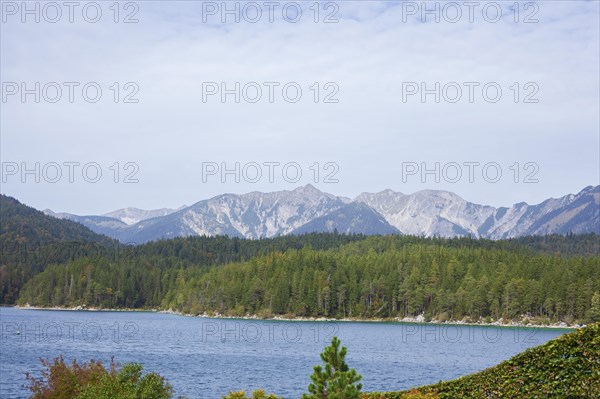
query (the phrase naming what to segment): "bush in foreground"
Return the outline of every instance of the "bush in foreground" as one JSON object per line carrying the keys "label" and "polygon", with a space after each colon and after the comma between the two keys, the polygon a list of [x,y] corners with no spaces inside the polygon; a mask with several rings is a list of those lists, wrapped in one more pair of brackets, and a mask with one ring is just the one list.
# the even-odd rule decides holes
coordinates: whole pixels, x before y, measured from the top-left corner
{"label": "bush in foreground", "polygon": [[42,372],[42,379],[36,379],[28,373],[26,377],[29,382],[29,389],[32,393],[29,399],[172,399],[172,387],[165,382],[164,378],[155,373],[149,373],[142,375],[142,368],[141,364],[127,363],[120,370],[112,359],[110,366],[107,370],[101,362],[92,360],[88,363],[78,364],[75,360],[71,365],[67,364],[61,356],[52,362],[42,359],[42,365],[46,368]]}
{"label": "bush in foreground", "polygon": [[253,391],[251,397],[246,396],[245,391],[241,390],[243,391],[231,392],[226,396],[223,397],[223,399],[283,399],[273,394],[266,394],[264,390],[259,390]]}

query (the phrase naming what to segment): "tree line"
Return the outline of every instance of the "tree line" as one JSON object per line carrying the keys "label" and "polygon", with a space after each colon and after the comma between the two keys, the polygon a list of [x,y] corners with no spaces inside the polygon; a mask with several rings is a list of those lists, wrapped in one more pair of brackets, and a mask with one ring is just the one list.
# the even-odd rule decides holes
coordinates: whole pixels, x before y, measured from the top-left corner
{"label": "tree line", "polygon": [[[600,304],[600,259],[599,255],[567,256],[557,253],[541,253],[515,243],[469,239],[431,239],[402,236],[381,236],[344,239],[323,233],[303,242],[294,242],[300,238],[281,238],[281,248],[272,241],[238,240],[236,248],[232,239],[221,238],[236,256],[217,255],[207,250],[198,252],[189,248],[200,244],[192,239],[170,240],[136,247],[117,260],[100,254],[50,266],[30,280],[21,291],[19,303],[43,306],[79,306],[171,309],[191,314],[214,313],[237,316],[250,314],[264,316],[284,315],[289,316],[345,318],[388,318],[424,315],[428,319],[444,320],[519,319],[524,316],[534,320],[588,322],[598,317]],[[200,261],[197,254],[214,260]]]}

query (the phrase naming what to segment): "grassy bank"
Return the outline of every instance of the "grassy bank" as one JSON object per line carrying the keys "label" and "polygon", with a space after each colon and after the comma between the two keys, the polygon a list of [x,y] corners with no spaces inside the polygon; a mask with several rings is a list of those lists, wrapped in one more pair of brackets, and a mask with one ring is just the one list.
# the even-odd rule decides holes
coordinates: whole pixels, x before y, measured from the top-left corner
{"label": "grassy bank", "polygon": [[529,399],[553,398],[558,399],[600,399],[600,324],[596,323],[550,341],[543,345],[529,349],[498,365],[477,373],[454,380],[423,387],[408,391],[364,394],[362,399],[446,399],[510,398]]}

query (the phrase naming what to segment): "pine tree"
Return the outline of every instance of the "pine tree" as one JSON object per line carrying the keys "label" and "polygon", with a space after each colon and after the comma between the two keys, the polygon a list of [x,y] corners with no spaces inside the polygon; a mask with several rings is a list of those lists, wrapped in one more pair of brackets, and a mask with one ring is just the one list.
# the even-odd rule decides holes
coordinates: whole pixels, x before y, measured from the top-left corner
{"label": "pine tree", "polygon": [[302,399],[359,399],[362,386],[359,382],[363,377],[357,373],[355,369],[350,369],[346,363],[345,358],[347,351],[346,347],[340,348],[341,341],[337,337],[333,337],[331,345],[325,348],[323,353],[320,355],[325,367],[319,366],[314,366],[314,372],[310,377],[312,381],[308,388],[309,394],[303,394]]}
{"label": "pine tree", "polygon": [[595,292],[592,298],[591,305],[591,307],[589,311],[589,319],[593,322],[600,322],[600,292]]}

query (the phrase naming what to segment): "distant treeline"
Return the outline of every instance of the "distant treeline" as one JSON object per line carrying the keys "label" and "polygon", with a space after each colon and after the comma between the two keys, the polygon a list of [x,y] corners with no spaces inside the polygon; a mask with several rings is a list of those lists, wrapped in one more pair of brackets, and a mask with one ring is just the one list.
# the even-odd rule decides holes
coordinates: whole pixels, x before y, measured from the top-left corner
{"label": "distant treeline", "polygon": [[[20,294],[19,303],[41,306],[86,306],[171,309],[193,314],[215,312],[231,315],[259,314],[265,316],[271,315],[379,318],[423,315],[441,320],[519,318],[523,315],[555,321],[592,321],[599,313],[600,309],[600,256],[587,253],[599,240],[595,235],[545,237],[500,241],[478,240],[467,238],[444,239],[403,236],[368,237],[333,234],[313,234],[305,236],[258,240],[198,237],[161,241],[118,251],[118,258],[109,251],[50,266],[27,282]],[[577,256],[578,249],[586,256]]]}
{"label": "distant treeline", "polygon": [[593,233],[580,235],[570,233],[566,235],[555,234],[544,236],[527,236],[505,240],[511,245],[529,248],[535,251],[550,254],[565,256],[596,256],[600,255],[600,236]]}
{"label": "distant treeline", "polygon": [[[173,267],[210,266],[243,261],[253,257],[274,252],[283,252],[289,249],[298,249],[308,246],[319,250],[335,248],[347,243],[364,239],[363,235],[319,234],[310,234],[299,236],[284,236],[270,239],[250,240],[220,236],[214,237],[193,237],[164,240],[137,246],[127,245],[96,235],[97,240],[91,241],[86,235],[76,231],[69,236],[70,240],[49,239],[50,235],[38,236],[24,228],[19,234],[0,234],[0,303],[5,304],[15,303],[24,284],[48,266],[54,264],[61,264],[83,258],[100,258],[115,263],[126,264],[143,264],[151,260],[157,265],[163,265],[168,268]],[[80,225],[84,232],[88,229]],[[60,229],[57,234],[62,237]]]}

